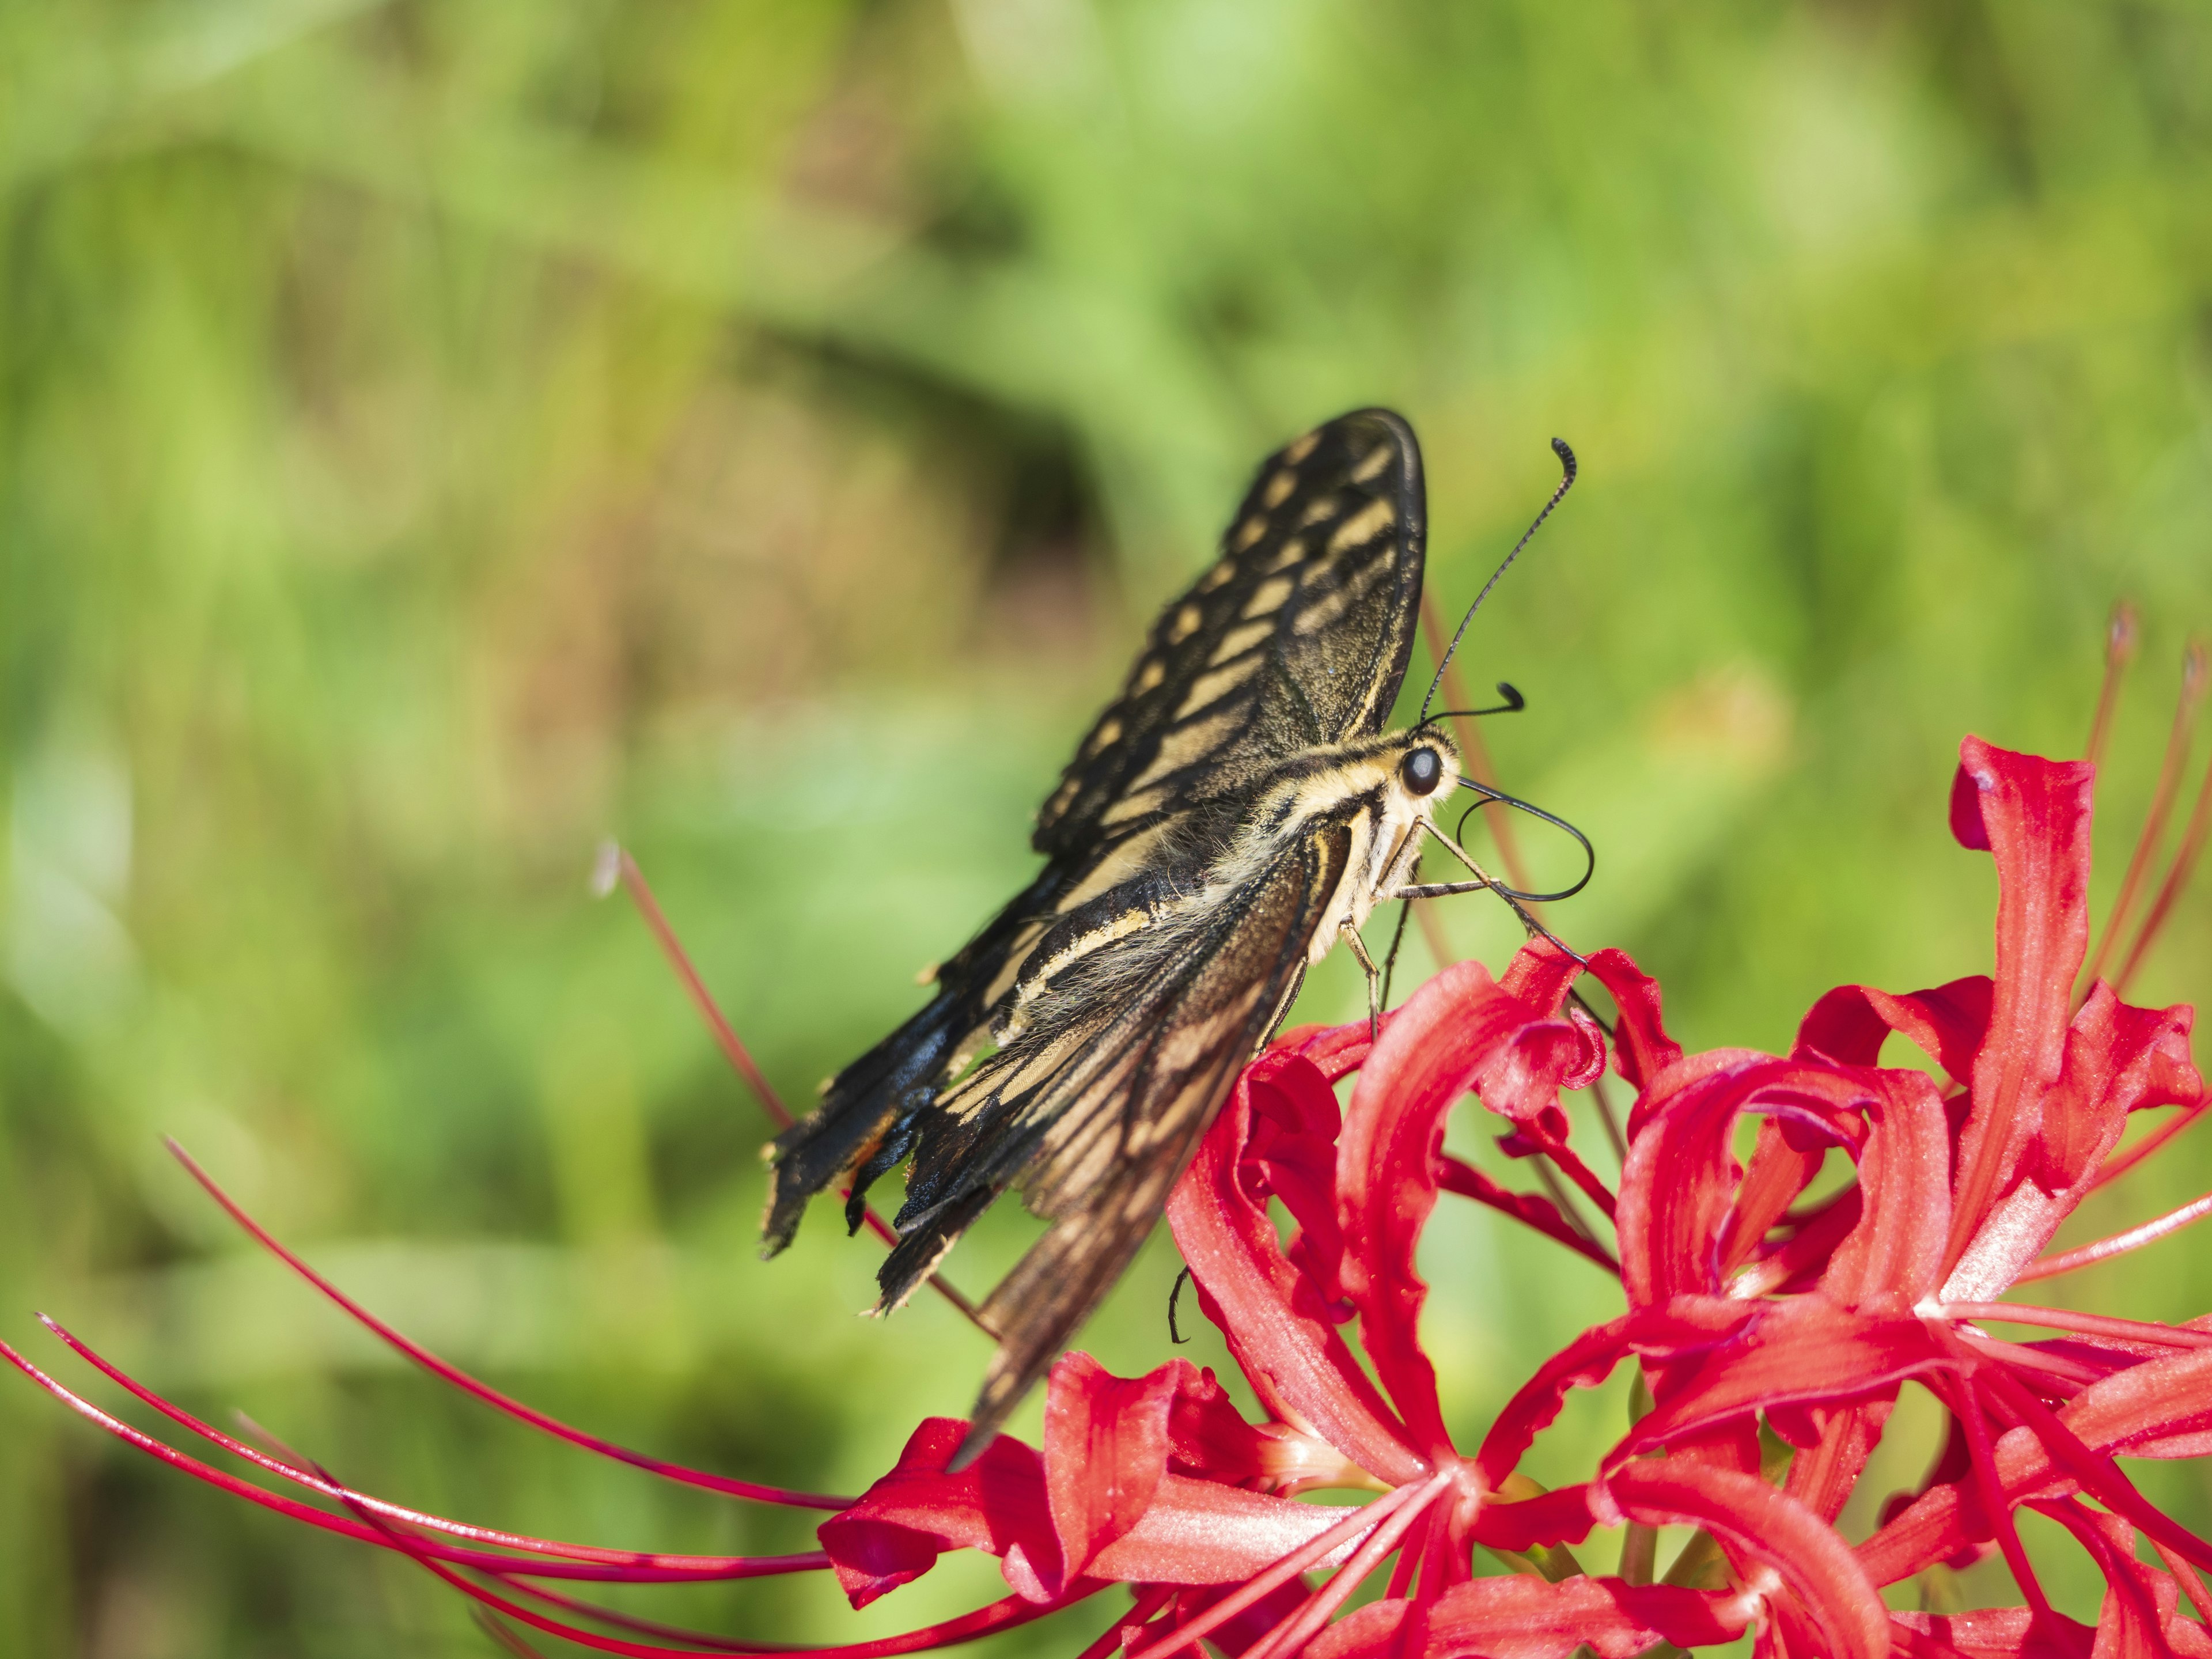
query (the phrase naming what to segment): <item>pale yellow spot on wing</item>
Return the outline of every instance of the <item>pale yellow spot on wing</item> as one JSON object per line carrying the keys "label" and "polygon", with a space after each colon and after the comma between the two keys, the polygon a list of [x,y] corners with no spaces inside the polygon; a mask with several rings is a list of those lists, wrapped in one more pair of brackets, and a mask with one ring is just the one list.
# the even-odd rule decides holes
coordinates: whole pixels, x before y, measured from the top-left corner
{"label": "pale yellow spot on wing", "polygon": [[1300,520],[1300,528],[1311,526],[1332,516],[1341,504],[1340,496],[1332,495],[1320,497],[1309,505]]}
{"label": "pale yellow spot on wing", "polygon": [[1307,550],[1302,538],[1291,538],[1268,562],[1265,568],[1271,572],[1286,568],[1303,561],[1307,556]]}
{"label": "pale yellow spot on wing", "polygon": [[1286,575],[1277,575],[1261,583],[1246,603],[1242,614],[1248,618],[1267,615],[1277,611],[1289,596],[1295,585],[1293,579]]}
{"label": "pale yellow spot on wing", "polygon": [[1237,568],[1234,562],[1225,560],[1218,563],[1206,573],[1197,585],[1197,592],[1208,592],[1216,590],[1234,578]]}
{"label": "pale yellow spot on wing", "polygon": [[1123,726],[1119,718],[1109,716],[1097,727],[1085,747],[1085,756],[1095,756],[1119,740],[1123,733]]}
{"label": "pale yellow spot on wing", "polygon": [[1292,620],[1293,633],[1301,635],[1310,635],[1326,627],[1343,614],[1356,596],[1355,588],[1344,586],[1309,601],[1296,612]]}
{"label": "pale yellow spot on wing", "polygon": [[1394,522],[1395,514],[1391,502],[1379,497],[1340,526],[1331,540],[1330,551],[1340,552],[1365,542]]}
{"label": "pale yellow spot on wing", "polygon": [[1248,550],[1263,537],[1267,531],[1268,521],[1263,515],[1255,514],[1238,526],[1233,538],[1233,547],[1238,551]]}
{"label": "pale yellow spot on wing", "polygon": [[[1133,791],[1118,800],[1103,815],[1101,822],[1109,825],[1121,823],[1144,816],[1156,809],[1161,802],[1157,791],[1145,789]],[[1147,777],[1159,770],[1158,761],[1148,771]]]}
{"label": "pale yellow spot on wing", "polygon": [[[1243,718],[1242,708],[1233,706],[1166,734],[1158,754],[1144,773],[1131,787],[1135,790],[1144,791],[1175,773],[1206,757]],[[1108,821],[1120,821],[1121,808],[1118,805]],[[1148,799],[1143,810],[1149,810],[1158,802]]]}
{"label": "pale yellow spot on wing", "polygon": [[1384,441],[1376,445],[1371,452],[1359,461],[1351,475],[1353,481],[1364,483],[1371,481],[1383,471],[1393,457],[1394,447]]}
{"label": "pale yellow spot on wing", "polygon": [[1260,659],[1255,657],[1202,675],[1192,686],[1176,715],[1178,719],[1188,716],[1209,706],[1250,678],[1260,665]]}
{"label": "pale yellow spot on wing", "polygon": [[1293,441],[1283,451],[1283,459],[1292,465],[1301,462],[1314,450],[1319,441],[1318,430],[1309,433]]}
{"label": "pale yellow spot on wing", "polygon": [[1203,612],[1196,604],[1186,603],[1177,612],[1170,627],[1169,636],[1170,642],[1179,644],[1196,632],[1203,622]]}
{"label": "pale yellow spot on wing", "polygon": [[1277,624],[1272,617],[1241,624],[1225,635],[1214,650],[1212,661],[1217,664],[1224,663],[1243,653],[1273,634]]}
{"label": "pale yellow spot on wing", "polygon": [[1133,690],[1140,695],[1158,686],[1165,678],[1165,667],[1158,659],[1148,659],[1144,662],[1133,684]]}
{"label": "pale yellow spot on wing", "polygon": [[1271,509],[1279,506],[1294,490],[1297,482],[1297,475],[1287,468],[1275,473],[1268,481],[1262,492],[1262,500],[1265,506]]}

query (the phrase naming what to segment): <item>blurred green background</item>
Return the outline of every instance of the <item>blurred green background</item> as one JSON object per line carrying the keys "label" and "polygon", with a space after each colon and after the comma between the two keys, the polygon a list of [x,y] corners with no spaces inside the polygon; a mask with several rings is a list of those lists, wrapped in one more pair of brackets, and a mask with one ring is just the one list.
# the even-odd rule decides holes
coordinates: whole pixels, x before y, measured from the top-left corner
{"label": "blurred green background", "polygon": [[[2114,599],[2140,604],[2146,641],[2106,769],[2097,895],[2108,899],[2150,793],[2186,635],[2212,621],[2212,12],[2187,0],[1689,6],[1326,0],[0,0],[0,1334],[82,1382],[29,1314],[42,1306],[209,1417],[238,1407],[356,1483],[430,1509],[565,1537],[701,1551],[805,1547],[806,1529],[544,1445],[395,1364],[250,1251],[161,1152],[174,1133],[284,1237],[413,1334],[550,1410],[659,1453],[760,1478],[855,1491],[922,1415],[965,1408],[985,1350],[941,1305],[861,1322],[877,1252],[817,1212],[787,1258],[756,1261],[762,1130],[629,907],[586,892],[599,838],[631,844],[733,1020],[794,1099],[915,1005],[912,980],[1027,876],[1027,820],[1157,605],[1199,568],[1257,458],[1315,421],[1367,401],[1405,410],[1427,447],[1435,594],[1462,606],[1553,482],[1553,433],[1578,447],[1584,480],[1470,635],[1470,678],[1515,680],[1532,708],[1487,729],[1504,777],[1596,837],[1598,880],[1552,920],[1580,945],[1622,944],[1662,978],[1685,1040],[1777,1046],[1829,984],[1920,985],[1987,967],[1994,882],[1943,830],[1959,736],[2079,754]],[[0,1386],[0,1653],[127,1657],[489,1653],[457,1600],[402,1561],[303,1532],[137,1458],[19,1382]],[[1455,1206],[1431,1230],[1432,1336],[1468,1438],[1536,1358],[1613,1306],[1599,1274]],[[948,1566],[854,1619],[826,1583],[771,1583],[637,1598],[664,1615],[793,1641],[896,1631],[1001,1593],[989,1563]],[[2212,1304],[2212,1267],[2195,1239],[2066,1289],[2124,1313],[2195,1314]],[[1158,1238],[1088,1339],[1125,1372],[1161,1362],[1173,1249]],[[2212,911],[2200,884],[2135,988],[2154,1002],[2212,992]],[[2091,1206],[2083,1237],[2194,1194],[2212,1170],[2203,1137]],[[1534,1467],[1565,1480],[1620,1423],[1620,1390],[1579,1401]],[[995,1214],[949,1267],[980,1291],[1027,1231]],[[1446,911],[1454,950],[1501,959],[1514,930],[1473,899]],[[1074,1652],[1105,1620],[1096,1606],[1000,1644],[1006,1654]],[[1310,989],[1307,1017],[1349,1018],[1362,991],[1340,951]],[[2212,1487],[2187,1468],[2144,1477],[2194,1525],[2212,1522]],[[2065,1605],[2093,1618],[2094,1589],[2069,1547],[2037,1534]],[[1917,1480],[1930,1421],[1905,1410],[1881,1478]]]}

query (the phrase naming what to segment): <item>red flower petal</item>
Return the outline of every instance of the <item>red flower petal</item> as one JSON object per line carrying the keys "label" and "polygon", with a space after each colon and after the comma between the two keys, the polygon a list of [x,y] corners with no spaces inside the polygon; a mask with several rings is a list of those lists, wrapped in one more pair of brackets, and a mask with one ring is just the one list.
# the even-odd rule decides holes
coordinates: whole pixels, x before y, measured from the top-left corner
{"label": "red flower petal", "polygon": [[1878,1593],[1857,1557],[1834,1530],[1806,1506],[1752,1474],[1672,1459],[1632,1462],[1607,1477],[1606,1490],[1624,1516],[1648,1524],[1680,1523],[1705,1528],[1728,1554],[1747,1590],[1771,1598],[1785,1585],[1826,1638],[1822,1650],[1838,1659],[1885,1659],[1889,1649],[1888,1616]]}
{"label": "red flower petal", "polygon": [[1060,1578],[1046,1583],[1048,1592],[1057,1594],[1066,1580],[1083,1574],[1100,1551],[1130,1530],[1151,1504],[1168,1462],[1170,1410],[1180,1385],[1194,1373],[1188,1362],[1173,1361],[1139,1379],[1117,1379],[1085,1352],[1070,1352],[1055,1363],[1050,1375],[1046,1408],[1043,1462],[1048,1508],[1060,1542]]}
{"label": "red flower petal", "polygon": [[1741,1636],[1746,1622],[1739,1599],[1662,1585],[1632,1586],[1620,1578],[1579,1577],[1555,1584],[1531,1576],[1482,1578],[1455,1587],[1425,1607],[1401,1600],[1376,1601],[1338,1621],[1304,1650],[1306,1659],[1358,1659],[1359,1656],[1392,1654],[1408,1659],[1449,1659],[1479,1654],[1487,1659],[1562,1659],[1584,1645],[1601,1659],[1628,1659],[1664,1641],[1686,1649],[1725,1644]]}
{"label": "red flower petal", "polygon": [[1517,1109],[1555,1108],[1561,1076],[1582,1060],[1583,1036],[1570,1024],[1502,990],[1480,963],[1455,963],[1419,989],[1401,1009],[1364,1066],[1347,1111],[1338,1149],[1338,1188],[1345,1251],[1342,1274],[1346,1294],[1360,1310],[1362,1345],[1419,1448],[1434,1462],[1455,1455],[1442,1419],[1433,1368],[1420,1345],[1417,1323],[1427,1289],[1415,1268],[1415,1247],[1437,1194],[1437,1164],[1447,1111],[1480,1073],[1486,1091],[1498,1086]]}
{"label": "red flower petal", "polygon": [[2057,1620],[2065,1640],[2057,1641],[2035,1620],[2032,1608],[2021,1607],[1984,1610],[1945,1616],[1905,1612],[1892,1615],[1896,1651],[1921,1659],[2079,1659],[2090,1650],[2094,1634],[2089,1627],[2060,1615]]}
{"label": "red flower petal", "polygon": [[1167,1212],[1174,1237],[1200,1291],[1200,1305],[1222,1329],[1240,1366],[1280,1415],[1294,1413],[1367,1472],[1395,1486],[1426,1474],[1427,1464],[1340,1334],[1320,1291],[1285,1255],[1273,1219],[1242,1180],[1243,1153],[1253,1129],[1249,1082],[1242,1079],[1205,1139],[1191,1167],[1171,1192]]}
{"label": "red flower petal", "polygon": [[1633,1088],[1642,1091],[1683,1055],[1681,1048],[1665,1031],[1662,1019],[1662,995],[1657,982],[1642,973],[1626,952],[1608,947],[1589,957],[1588,969],[1613,997],[1619,1011],[1613,1033],[1615,1068]]}
{"label": "red flower petal", "polygon": [[1839,987],[1820,998],[1801,1024],[1792,1057],[1817,1054],[1846,1065],[1877,1066],[1884,1040],[1893,1031],[1905,1035],[1932,1058],[1961,1086],[1970,1084],[1973,1063],[1988,1030],[1994,987],[1988,975],[1972,975],[1905,996],[1856,985]]}
{"label": "red flower petal", "polygon": [[[1252,1579],[1289,1553],[1359,1514],[1366,1508],[1304,1503],[1170,1474],[1163,1476],[1153,1501],[1130,1530],[1100,1553],[1089,1569],[1093,1577],[1125,1582],[1204,1585],[1242,1583]],[[1373,1528],[1361,1526],[1314,1565],[1326,1568],[1346,1559]]]}
{"label": "red flower petal", "polygon": [[894,1469],[874,1483],[854,1505],[822,1524],[817,1533],[852,1604],[858,1608],[928,1571],[944,1550],[972,1547],[1002,1558],[1009,1586],[1030,1601],[1047,1601],[1061,1578],[1060,1547],[1048,1499],[1042,1461],[1036,1450],[1009,1436],[1000,1435],[973,1464],[956,1475],[945,1473],[969,1427],[961,1419],[926,1419],[909,1438]]}
{"label": "red flower petal", "polygon": [[1963,844],[1987,846],[1994,854],[2000,880],[1994,991],[1989,1033],[1973,1066],[1972,1106],[1959,1146],[1948,1261],[1958,1261],[2005,1187],[2039,1127],[2045,1096],[2061,1075],[2072,988],[2087,950],[2087,900],[2093,767],[2084,763],[2057,763],[2000,750],[1971,736],[1963,742],[1952,814]]}

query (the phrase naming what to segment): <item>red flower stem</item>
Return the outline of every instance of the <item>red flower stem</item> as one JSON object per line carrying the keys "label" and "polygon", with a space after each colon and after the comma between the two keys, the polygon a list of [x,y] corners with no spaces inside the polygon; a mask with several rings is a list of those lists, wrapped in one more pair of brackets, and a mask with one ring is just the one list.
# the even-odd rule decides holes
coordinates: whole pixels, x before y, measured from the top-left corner
{"label": "red flower stem", "polygon": [[[631,854],[617,843],[609,842],[601,855],[603,867],[611,854],[615,870],[726,1059],[750,1088],[763,1112],[779,1129],[790,1127],[795,1121],[708,990]],[[977,1305],[939,1274],[932,1273],[927,1283],[970,1322],[995,1340],[999,1334],[982,1319]],[[889,1249],[899,1241],[896,1231],[870,1206],[862,1217],[868,1230]],[[840,1185],[840,1198],[850,1198],[850,1184]]]}
{"label": "red flower stem", "polygon": [[2123,600],[2114,606],[2108,624],[2105,670],[2084,759],[2098,764],[2106,745],[2122,682],[2138,647],[2140,638],[2136,611],[2131,604]]}
{"label": "red flower stem", "polygon": [[172,1138],[165,1141],[173,1156],[246,1233],[345,1313],[391,1346],[435,1376],[489,1406],[547,1434],[606,1457],[682,1483],[743,1498],[788,1506],[838,1510],[850,1506],[854,1499],[795,1491],[704,1473],[637,1452],[573,1427],[502,1393],[439,1358],[362,1307],[268,1233]]}
{"label": "red flower stem", "polygon": [[1951,1319],[2014,1323],[2179,1348],[2212,1347],[2212,1333],[2160,1324],[2077,1312],[2069,1310],[2002,1303],[1945,1304],[1935,1310],[1938,1316]]}
{"label": "red flower stem", "polygon": [[[1498,848],[1500,859],[1514,887],[1525,891],[1533,889],[1518,845],[1510,808],[1499,802],[1486,802],[1484,817]],[[1462,714],[1452,719],[1453,731],[1471,777],[1492,789],[1498,788],[1497,774],[1485,740],[1471,719]],[[1443,660],[1445,635],[1432,598],[1425,592],[1421,604],[1421,621],[1424,637],[1432,660]],[[1455,663],[1446,662],[1442,678],[1447,708],[1463,708],[1471,705]]]}
{"label": "red flower stem", "polygon": [[1411,1490],[1415,1495],[1405,1506],[1382,1523],[1312,1597],[1274,1631],[1247,1650],[1241,1659],[1270,1659],[1298,1653],[1400,1541],[1414,1522],[1444,1492],[1453,1478],[1449,1473],[1440,1472]]}
{"label": "red flower stem", "polygon": [[782,1572],[826,1569],[830,1559],[819,1550],[793,1556],[759,1558],[664,1555],[546,1540],[458,1522],[409,1509],[364,1493],[327,1486],[299,1460],[287,1461],[240,1441],[191,1414],[135,1379],[52,1318],[40,1315],[46,1328],[81,1358],[149,1407],[199,1437],[265,1470],[338,1501],[358,1505],[399,1522],[440,1531],[481,1544],[626,1571],[590,1575],[642,1583],[645,1573],[680,1582],[748,1577]]}
{"label": "red flower stem", "polygon": [[[1532,1160],[1534,1174],[1565,1224],[1578,1242],[1578,1249],[1587,1255],[1604,1250],[1587,1219],[1583,1216],[1555,1167],[1546,1156],[1540,1155]],[[1603,1253],[1607,1266],[1617,1273],[1618,1265],[1607,1252]]]}
{"label": "red flower stem", "polygon": [[2212,1103],[2212,1091],[2209,1091],[2194,1103],[2130,1146],[2112,1154],[2092,1182],[2090,1190],[2095,1190],[2125,1172],[2194,1123]]}
{"label": "red flower stem", "polygon": [[2196,718],[2204,691],[2206,661],[2203,644],[2193,641],[2185,657],[2182,688],[2150,807],[2123,879],[2102,936],[2086,965],[2076,997],[2077,1007],[2099,977],[2113,945],[2125,925],[2142,883],[2163,835],[2189,753]]}
{"label": "red flower stem", "polygon": [[2212,1193],[2209,1193],[2161,1216],[2118,1234],[2033,1261],[2017,1276],[2016,1283],[2026,1283],[2063,1274],[2134,1250],[2212,1214]]}
{"label": "red flower stem", "polygon": [[1164,1639],[1131,1652],[1127,1659],[1160,1659],[1190,1645],[1313,1565],[1345,1542],[1382,1523],[1435,1482],[1396,1488],[1370,1503],[1353,1509],[1341,1522],[1280,1559],[1236,1591]]}
{"label": "red flower stem", "polygon": [[2027,1556],[2002,1487],[1981,1401],[1973,1385],[1970,1360],[1954,1373],[1960,1398],[1954,1405],[1954,1415],[1966,1431],[1976,1487],[1988,1523],[2015,1582],[2050,1640],[2063,1651],[2066,1649],[2063,1630]]}
{"label": "red flower stem", "polygon": [[2124,993],[2148,950],[2160,933],[2174,903],[2188,881],[2212,824],[2212,768],[2208,768],[2176,855],[2114,981],[2115,993]]}

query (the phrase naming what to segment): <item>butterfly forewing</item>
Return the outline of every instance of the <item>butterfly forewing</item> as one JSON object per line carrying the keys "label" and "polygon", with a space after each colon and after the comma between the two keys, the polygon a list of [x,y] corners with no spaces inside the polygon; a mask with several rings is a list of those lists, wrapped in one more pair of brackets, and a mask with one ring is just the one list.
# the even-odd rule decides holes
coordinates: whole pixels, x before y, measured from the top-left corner
{"label": "butterfly forewing", "polygon": [[1368,410],[1341,417],[1295,441],[1264,462],[1224,538],[1220,559],[1160,615],[1117,700],[1100,716],[1039,815],[1034,846],[1048,855],[1075,852],[1249,780],[1259,765],[1310,746],[1382,730],[1409,657],[1422,578],[1425,525],[1419,453],[1408,427],[1389,411]]}
{"label": "butterfly forewing", "polygon": [[[1409,657],[1423,572],[1425,511],[1419,449],[1402,420],[1369,410],[1334,420],[1268,459],[1225,535],[1220,559],[1160,615],[1119,697],[1100,717],[1040,813],[1034,844],[1048,860],[1042,874],[939,973],[932,1003],[828,1085],[821,1109],[779,1139],[766,1233],[771,1251],[787,1240],[807,1197],[842,1177],[866,1184],[912,1156],[899,1240],[879,1275],[886,1306],[908,1296],[984,1206],[1012,1185],[1052,1224],[983,1308],[1000,1340],[975,1415],[971,1448],[1000,1423],[1118,1276],[1160,1214],[1167,1193],[1244,1063],[1283,1016],[1346,871],[1356,799],[1329,795],[1330,746],[1375,737],[1385,723]],[[1321,781],[1262,833],[1261,800],[1288,769]]]}

